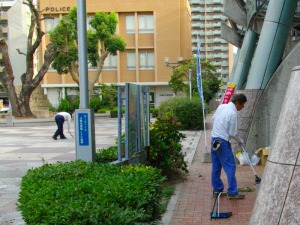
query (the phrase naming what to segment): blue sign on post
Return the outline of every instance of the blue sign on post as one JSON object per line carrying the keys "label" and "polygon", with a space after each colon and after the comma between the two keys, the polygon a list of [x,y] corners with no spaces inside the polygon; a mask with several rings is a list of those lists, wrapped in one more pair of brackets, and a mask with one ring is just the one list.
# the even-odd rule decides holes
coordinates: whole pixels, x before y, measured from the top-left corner
{"label": "blue sign on post", "polygon": [[78,113],[78,125],[79,145],[82,146],[88,146],[89,144],[89,140],[88,123],[88,113]]}

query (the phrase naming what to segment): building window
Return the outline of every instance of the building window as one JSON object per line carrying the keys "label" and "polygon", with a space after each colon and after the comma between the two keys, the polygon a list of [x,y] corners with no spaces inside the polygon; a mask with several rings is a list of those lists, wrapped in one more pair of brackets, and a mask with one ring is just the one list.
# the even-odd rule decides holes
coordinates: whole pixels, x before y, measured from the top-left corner
{"label": "building window", "polygon": [[135,70],[136,68],[136,63],[135,52],[127,52],[127,69],[130,70]]}
{"label": "building window", "polygon": [[126,33],[129,34],[135,33],[135,18],[132,14],[131,16],[126,16]]}
{"label": "building window", "polygon": [[109,54],[106,58],[104,62],[104,64],[103,69],[106,70],[116,70],[117,68],[117,55],[111,55]]}
{"label": "building window", "polygon": [[56,18],[50,19],[46,19],[45,22],[45,26],[46,34],[47,34],[55,28],[59,22],[59,18],[58,17]]}
{"label": "building window", "polygon": [[154,70],[154,52],[152,51],[141,51],[139,54],[140,68],[139,66],[140,70]]}
{"label": "building window", "polygon": [[154,33],[154,22],[153,15],[138,15],[138,25],[139,33]]}

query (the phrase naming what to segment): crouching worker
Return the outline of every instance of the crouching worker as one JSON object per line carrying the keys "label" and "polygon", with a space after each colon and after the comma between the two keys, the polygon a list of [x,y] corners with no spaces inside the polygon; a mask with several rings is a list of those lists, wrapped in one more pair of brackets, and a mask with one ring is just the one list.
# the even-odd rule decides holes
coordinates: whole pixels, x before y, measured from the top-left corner
{"label": "crouching worker", "polygon": [[244,94],[234,94],[231,98],[231,102],[227,104],[221,104],[217,109],[212,118],[213,126],[211,136],[211,149],[212,171],[212,178],[213,195],[215,196],[224,190],[224,185],[220,177],[222,168],[223,168],[227,176],[228,185],[227,194],[229,199],[243,199],[245,195],[238,193],[237,181],[235,176],[236,168],[234,157],[229,139],[232,138],[236,139],[240,144],[243,144],[243,140],[237,137],[237,112],[244,108],[244,104],[248,101]]}
{"label": "crouching worker", "polygon": [[55,140],[57,140],[57,137],[60,136],[60,139],[67,139],[64,134],[63,131],[63,126],[65,121],[67,121],[68,129],[68,130],[70,134],[71,119],[72,117],[70,113],[66,112],[59,112],[54,116],[56,124],[57,124],[57,129],[53,136],[51,137]]}

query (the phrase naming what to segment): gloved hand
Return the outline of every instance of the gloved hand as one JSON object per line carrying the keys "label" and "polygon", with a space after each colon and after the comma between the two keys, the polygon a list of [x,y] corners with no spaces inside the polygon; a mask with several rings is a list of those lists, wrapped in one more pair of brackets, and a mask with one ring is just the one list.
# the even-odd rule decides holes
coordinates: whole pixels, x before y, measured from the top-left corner
{"label": "gloved hand", "polygon": [[244,145],[244,140],[242,138],[238,137],[237,136],[237,140],[240,145]]}
{"label": "gloved hand", "polygon": [[234,137],[233,137],[240,145],[244,145],[244,140],[241,138],[236,136]]}

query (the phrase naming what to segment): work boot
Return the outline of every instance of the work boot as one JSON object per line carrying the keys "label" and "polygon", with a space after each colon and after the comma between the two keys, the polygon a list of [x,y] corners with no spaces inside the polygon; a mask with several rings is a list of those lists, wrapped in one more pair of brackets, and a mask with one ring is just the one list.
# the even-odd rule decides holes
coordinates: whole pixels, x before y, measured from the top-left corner
{"label": "work boot", "polygon": [[228,199],[232,200],[237,199],[244,199],[245,197],[245,195],[243,194],[238,193],[234,194],[227,193]]}

